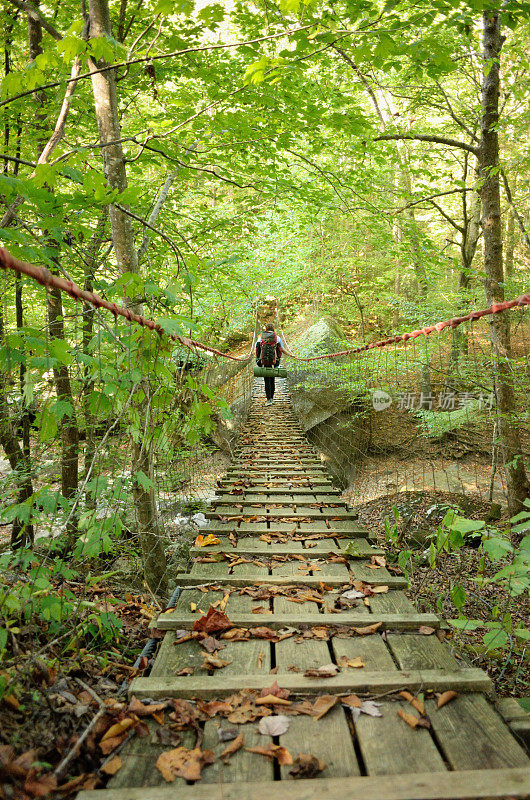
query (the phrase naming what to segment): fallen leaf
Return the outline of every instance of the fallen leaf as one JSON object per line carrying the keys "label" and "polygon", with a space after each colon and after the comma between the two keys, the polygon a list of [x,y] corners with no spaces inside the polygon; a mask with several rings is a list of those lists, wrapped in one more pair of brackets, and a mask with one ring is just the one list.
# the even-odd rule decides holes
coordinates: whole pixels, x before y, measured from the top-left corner
{"label": "fallen leaf", "polygon": [[419,727],[426,728],[430,728],[430,723],[426,717],[417,717],[414,715],[401,709],[397,711],[398,716],[406,722],[411,728],[415,729]]}
{"label": "fallen leaf", "polygon": [[166,702],[154,704],[144,704],[133,695],[127,709],[129,713],[134,714],[139,717],[148,716],[163,711],[166,707]]}
{"label": "fallen leaf", "polygon": [[269,639],[269,640],[277,638],[277,633],[273,630],[267,627],[257,627],[251,629],[251,632],[254,637],[264,639]]}
{"label": "fallen leaf", "polygon": [[201,534],[198,535],[194,543],[196,547],[203,547],[213,545],[221,544],[220,539],[215,536],[211,532],[205,536]]}
{"label": "fallen leaf", "polygon": [[193,625],[193,630],[200,631],[210,634],[215,632],[224,631],[233,627],[232,624],[225,614],[215,609],[210,606],[206,615],[196,620]]}
{"label": "fallen leaf", "polygon": [[262,668],[264,659],[265,657],[265,653],[261,651],[262,652],[258,653],[257,660],[257,668],[260,669]]}
{"label": "fallen leaf", "polygon": [[361,714],[365,714],[374,717],[383,717],[379,709],[380,704],[373,701],[363,701],[359,707],[355,706],[351,707],[351,711],[354,721],[358,720]]}
{"label": "fallen leaf", "polygon": [[243,734],[239,734],[239,735],[235,737],[222,753],[220,754],[219,758],[224,761],[228,760],[230,756],[237,752],[244,744],[244,739]]}
{"label": "fallen leaf", "polygon": [[193,781],[200,780],[202,768],[212,763],[215,759],[213,751],[209,750],[202,752],[200,748],[188,749],[184,747],[178,747],[172,750],[163,752],[158,758],[156,762],[156,767],[161,773],[164,779],[168,782],[173,782],[176,777],[181,777],[188,781]]}
{"label": "fallen leaf", "polygon": [[292,704],[291,701],[285,699],[274,695],[267,695],[264,697],[256,698],[255,703],[257,705],[282,705],[286,706]]}
{"label": "fallen leaf", "polygon": [[360,708],[362,706],[362,702],[360,698],[354,694],[353,694],[340,698],[342,703],[350,707]]}
{"label": "fallen leaf", "polygon": [[52,774],[37,776],[36,769],[31,769],[27,775],[24,784],[25,796],[38,797],[43,797],[47,796],[57,788],[57,778]]}
{"label": "fallen leaf", "polygon": [[341,668],[345,667],[350,668],[362,668],[366,666],[366,663],[362,661],[360,656],[350,660],[347,656],[341,656],[339,659],[339,663]]}
{"label": "fallen leaf", "polygon": [[211,672],[216,669],[220,669],[230,664],[232,662],[219,658],[216,651],[213,653],[204,653],[203,655],[204,659],[201,668]]}
{"label": "fallen leaf", "polygon": [[236,727],[226,728],[219,726],[217,730],[217,734],[218,736],[219,742],[223,742],[230,741],[238,737],[238,730]]}
{"label": "fallen leaf", "polygon": [[311,631],[314,637],[319,639],[328,640],[329,636],[327,627],[323,626],[318,626],[313,628],[312,626]]}
{"label": "fallen leaf", "polygon": [[435,629],[429,626],[420,626],[418,629],[418,633],[424,635],[430,635],[434,633],[435,633]]}
{"label": "fallen leaf", "polygon": [[194,613],[195,612],[197,611],[197,603],[193,602],[190,602],[190,612]]}
{"label": "fallen leaf", "polygon": [[280,765],[289,765],[293,764],[293,758],[286,748],[275,744],[271,744],[267,747],[255,747],[245,748],[246,751],[263,755],[267,757],[271,760],[276,758]]}
{"label": "fallen leaf", "polygon": [[425,707],[423,701],[413,696],[409,691],[403,690],[398,694],[406,700],[423,716],[425,715]]}
{"label": "fallen leaf", "polygon": [[202,639],[199,643],[204,649],[211,653],[219,649],[222,649],[226,647],[226,645],[213,637],[209,636]]}
{"label": "fallen leaf", "polygon": [[100,745],[107,740],[118,736],[124,732],[135,723],[132,718],[126,718],[112,725],[106,732],[100,740]]}
{"label": "fallen leaf", "polygon": [[315,777],[326,768],[327,764],[322,760],[312,755],[299,753],[295,760],[293,768],[289,773],[294,778],[313,778]]}
{"label": "fallen leaf", "polygon": [[437,696],[437,708],[439,709],[454,699],[458,696],[457,692],[453,690],[447,690]]}
{"label": "fallen leaf", "polygon": [[321,678],[327,678],[335,676],[340,670],[338,666],[334,664],[330,663],[315,669],[309,669],[304,672],[304,677]]}
{"label": "fallen leaf", "polygon": [[115,755],[105,764],[101,767],[101,771],[108,775],[113,775],[117,773],[121,768],[123,764],[121,758],[117,755]]}
{"label": "fallen leaf", "polygon": [[353,627],[353,631],[359,635],[369,635],[373,634],[378,631],[381,626],[382,626],[382,622],[378,622],[367,626],[361,627]]}
{"label": "fallen leaf", "polygon": [[340,598],[346,600],[351,600],[360,599],[364,597],[364,592],[355,589],[351,589],[341,593]]}
{"label": "fallen leaf", "polygon": [[383,593],[387,593],[389,590],[389,586],[387,585],[381,585],[379,586],[372,586],[371,589],[373,594]]}
{"label": "fallen leaf", "polygon": [[337,703],[340,698],[336,695],[329,695],[325,694],[318,697],[313,704],[311,710],[310,715],[317,721],[327,714]]}
{"label": "fallen leaf", "polygon": [[286,699],[289,697],[289,691],[285,689],[280,688],[276,680],[271,686],[263,689],[260,694],[260,697],[264,697],[270,695],[281,698]]}
{"label": "fallen leaf", "polygon": [[259,723],[258,728],[260,735],[280,736],[287,732],[290,722],[289,717],[282,715],[273,715],[262,718]]}
{"label": "fallen leaf", "polygon": [[250,633],[248,629],[244,628],[231,628],[223,632],[220,637],[222,639],[226,639],[232,641],[247,641],[250,637]]}
{"label": "fallen leaf", "polygon": [[375,555],[371,556],[371,563],[378,566],[382,567],[386,566],[386,559],[384,555]]}
{"label": "fallen leaf", "polygon": [[197,700],[197,706],[201,712],[205,713],[210,718],[222,713],[230,713],[233,709],[233,705],[228,702],[216,700],[213,700],[207,703],[201,700]]}

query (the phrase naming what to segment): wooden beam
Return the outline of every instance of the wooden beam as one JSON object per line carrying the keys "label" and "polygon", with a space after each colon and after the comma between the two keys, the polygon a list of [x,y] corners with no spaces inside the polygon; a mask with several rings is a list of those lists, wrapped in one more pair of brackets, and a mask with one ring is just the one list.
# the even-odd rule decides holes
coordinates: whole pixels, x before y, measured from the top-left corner
{"label": "wooden beam", "polygon": [[423,773],[324,779],[308,779],[267,782],[245,782],[212,784],[178,785],[165,784],[157,787],[110,789],[83,791],[77,795],[78,800],[152,800],[255,800],[260,797],[269,800],[370,800],[479,800],[492,800],[499,797],[526,798],[530,795],[530,768],[470,770],[454,772]]}
{"label": "wooden beam", "polygon": [[[433,613],[409,613],[405,614],[393,613],[381,613],[363,614],[352,612],[344,611],[336,614],[330,613],[311,614],[307,613],[296,617],[296,627],[302,626],[363,627],[381,622],[381,630],[416,630],[421,626],[440,627],[440,619]],[[289,614],[275,614],[269,615],[243,614],[230,615],[229,618],[234,627],[242,627],[249,628],[264,626],[277,630],[283,628],[293,626],[293,616]],[[196,618],[165,611],[153,623],[158,630],[191,629]],[[215,579],[209,578],[208,584],[217,583]]]}
{"label": "wooden beam", "polygon": [[260,691],[277,681],[280,688],[288,690],[291,695],[312,695],[324,693],[338,694],[356,692],[368,692],[375,695],[406,689],[410,691],[442,691],[450,689],[464,692],[489,691],[493,688],[491,681],[485,672],[477,668],[466,668],[459,670],[430,669],[405,671],[395,670],[369,671],[364,669],[354,670],[347,669],[332,677],[315,679],[289,673],[270,675],[249,674],[223,675],[221,670],[213,675],[197,675],[182,677],[134,678],[129,687],[129,694],[139,697],[148,697],[215,698],[232,694],[245,689]]}
{"label": "wooden beam", "polygon": [[[303,575],[281,576],[242,576],[235,574],[230,574],[214,577],[206,573],[196,572],[192,574],[186,573],[178,573],[175,578],[177,585],[186,586],[197,586],[209,583],[213,583],[225,586],[243,587],[265,585],[276,586],[299,585],[303,587],[315,587],[323,583],[327,586],[334,587],[347,586],[350,582],[348,576],[327,575],[323,572],[312,576]],[[380,578],[376,575],[368,582],[374,586],[386,585],[395,589],[408,588],[408,583],[406,579],[400,576],[390,576],[386,578]]]}

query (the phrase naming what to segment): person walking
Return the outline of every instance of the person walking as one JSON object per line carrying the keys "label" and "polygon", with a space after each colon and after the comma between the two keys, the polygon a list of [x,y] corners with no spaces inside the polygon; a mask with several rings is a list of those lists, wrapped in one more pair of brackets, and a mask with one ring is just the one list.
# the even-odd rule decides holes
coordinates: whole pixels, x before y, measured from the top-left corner
{"label": "person walking", "polygon": [[[273,325],[269,323],[261,333],[256,343],[256,362],[260,367],[269,368],[278,368],[283,350],[283,343],[276,333]],[[275,377],[265,377],[266,406],[272,405],[275,389]]]}

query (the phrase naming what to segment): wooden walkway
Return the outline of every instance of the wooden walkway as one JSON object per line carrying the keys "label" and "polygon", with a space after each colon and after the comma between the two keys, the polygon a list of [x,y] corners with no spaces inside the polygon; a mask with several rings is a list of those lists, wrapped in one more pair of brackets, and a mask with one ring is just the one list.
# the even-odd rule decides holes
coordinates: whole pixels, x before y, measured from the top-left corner
{"label": "wooden walkway", "polygon": [[[443,639],[444,624],[433,614],[418,613],[405,592],[405,580],[386,566],[383,551],[373,546],[369,533],[361,528],[329,478],[326,468],[302,433],[292,413],[286,389],[280,380],[274,405],[265,409],[261,386],[256,390],[253,405],[240,439],[235,462],[220,485],[205,534],[214,533],[219,543],[193,549],[194,563],[189,573],[178,576],[183,588],[175,609],[160,615],[156,627],[166,631],[150,676],[133,680],[129,693],[141,699],[175,698],[226,701],[235,712],[214,715],[196,730],[182,730],[179,746],[214,750],[215,761],[202,769],[202,781],[192,784],[179,777],[169,784],[156,767],[158,756],[172,748],[157,736],[158,723],[151,722],[151,736],[132,739],[119,754],[124,764],[105,790],[81,792],[79,800],[160,800],[167,798],[191,800],[311,800],[376,799],[529,797],[530,769],[528,756],[488,697],[492,687],[486,674],[457,660]],[[216,653],[227,665],[207,672],[204,667],[205,649],[188,633],[213,604],[230,619],[229,631],[211,633],[224,647]],[[256,716],[260,708],[274,715],[287,715],[289,729],[280,736],[260,735]],[[242,721],[236,728],[244,737],[244,746],[225,760],[219,757],[230,742],[219,742],[218,728],[236,724],[240,711]],[[284,705],[255,703],[275,683],[290,694]],[[246,749],[274,744],[285,748],[296,763],[288,765],[289,757],[270,758]],[[438,710],[436,695],[453,689],[458,695]],[[399,714],[424,719],[413,729]],[[348,562],[340,552],[347,545],[353,554]],[[300,768],[305,777],[295,780],[289,772]],[[300,767],[299,754],[314,756]],[[334,675],[318,678],[320,668]],[[351,589],[360,596],[340,597]],[[411,704],[404,691],[421,702]],[[331,709],[317,718],[327,705]]]}

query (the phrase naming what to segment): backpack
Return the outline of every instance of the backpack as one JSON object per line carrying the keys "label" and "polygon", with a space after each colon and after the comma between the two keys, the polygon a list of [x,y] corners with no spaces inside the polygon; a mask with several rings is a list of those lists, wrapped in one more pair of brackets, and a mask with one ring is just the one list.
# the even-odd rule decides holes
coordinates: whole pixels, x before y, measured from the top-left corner
{"label": "backpack", "polygon": [[277,335],[272,331],[263,331],[261,335],[261,349],[260,358],[262,366],[267,367],[273,367],[277,359],[277,354],[276,350],[277,346]]}

